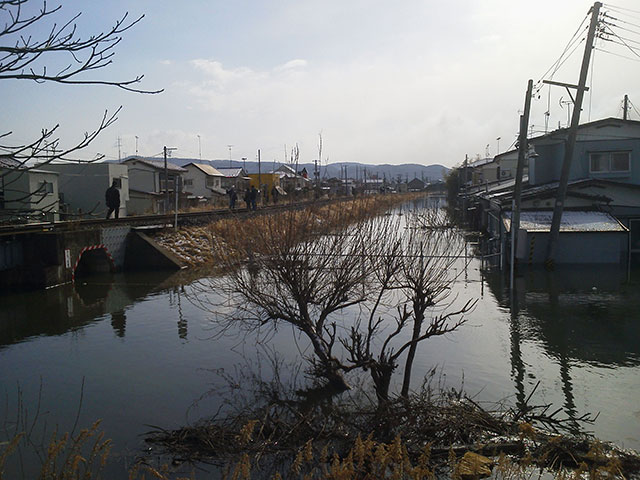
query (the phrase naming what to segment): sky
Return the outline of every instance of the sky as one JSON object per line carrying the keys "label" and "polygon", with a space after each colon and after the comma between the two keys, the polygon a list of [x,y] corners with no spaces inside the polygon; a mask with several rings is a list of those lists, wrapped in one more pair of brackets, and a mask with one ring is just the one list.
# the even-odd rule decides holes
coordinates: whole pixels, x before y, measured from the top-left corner
{"label": "sky", "polygon": [[[144,74],[140,89],[165,89],[158,95],[137,94],[106,86],[71,86],[5,79],[0,85],[0,132],[11,132],[0,143],[11,146],[31,141],[43,129],[58,125],[61,148],[75,143],[97,126],[105,110],[112,112],[123,106],[116,121],[76,157],[89,160],[100,154],[111,160],[129,155],[160,156],[164,146],[177,149],[171,154],[183,158],[255,160],[260,148],[262,161],[284,161],[298,144],[301,163],[318,159],[320,135],[323,143],[321,163],[357,162],[375,164],[440,164],[449,167],[461,164],[465,157],[492,156],[514,146],[528,80],[550,79],[577,84],[591,2],[580,0],[449,0],[445,2],[406,0],[394,2],[378,0],[240,0],[226,1],[104,0],[100,2],[65,0],[55,18],[58,25],[82,11],[77,23],[79,35],[86,36],[106,30],[127,12],[131,20],[143,15],[142,21],[124,34],[110,65],[82,78],[126,80]],[[622,115],[621,101],[626,93],[636,106],[628,117],[640,121],[640,4],[635,0],[616,0],[602,8],[617,35],[596,42],[581,122]],[[564,88],[544,86],[535,92],[530,121],[532,136],[568,124],[569,95]],[[29,29],[33,37],[44,36],[52,24],[43,21]],[[547,72],[559,58],[567,58],[557,71]],[[577,39],[564,57],[560,57],[576,31]],[[47,60],[51,66],[67,61],[59,56]],[[43,5],[35,0],[28,0],[29,9]],[[0,9],[0,18],[4,24],[9,16]]]}

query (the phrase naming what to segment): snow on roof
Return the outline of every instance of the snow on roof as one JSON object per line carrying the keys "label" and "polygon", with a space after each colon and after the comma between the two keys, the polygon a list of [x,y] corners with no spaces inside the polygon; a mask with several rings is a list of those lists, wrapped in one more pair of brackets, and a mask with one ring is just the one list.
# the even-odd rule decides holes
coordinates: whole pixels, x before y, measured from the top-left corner
{"label": "snow on roof", "polygon": [[[562,215],[560,228],[560,232],[626,232],[627,228],[623,226],[620,222],[610,215],[602,212],[578,211],[565,211]],[[522,211],[520,219],[520,228],[532,232],[549,232],[553,215],[553,211]],[[510,232],[511,222],[511,212],[505,212],[503,215],[503,221],[506,229]]]}

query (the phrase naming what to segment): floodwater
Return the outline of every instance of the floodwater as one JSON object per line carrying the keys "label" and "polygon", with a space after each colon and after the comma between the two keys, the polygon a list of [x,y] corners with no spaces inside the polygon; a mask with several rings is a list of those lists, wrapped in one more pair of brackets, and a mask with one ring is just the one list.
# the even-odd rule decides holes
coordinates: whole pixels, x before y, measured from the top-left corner
{"label": "floodwater", "polygon": [[[5,472],[9,478],[32,478],[37,453],[56,427],[61,432],[81,429],[102,418],[101,428],[113,441],[112,458],[106,478],[122,478],[136,455],[148,449],[142,435],[156,426],[169,429],[190,424],[215,413],[224,400],[214,392],[223,372],[231,374],[246,367],[248,360],[261,369],[256,339],[214,335],[212,315],[190,302],[194,279],[155,273],[106,275],[41,292],[0,295],[0,392],[3,401],[0,416],[0,444],[18,430],[30,430],[31,448],[23,448],[9,459]],[[640,451],[640,281],[627,278],[626,267],[572,267],[551,273],[528,269],[518,275],[512,301],[506,277],[499,272],[484,275],[476,258],[463,266],[454,288],[458,302],[479,298],[468,322],[455,333],[425,341],[418,350],[413,373],[415,387],[431,368],[438,366],[440,382],[449,387],[461,388],[480,402],[503,402],[510,406],[522,402],[532,393],[530,404],[552,404],[562,419],[576,419],[587,413],[599,416],[589,428],[603,439]],[[286,360],[298,360],[305,342],[285,327],[265,341]]]}

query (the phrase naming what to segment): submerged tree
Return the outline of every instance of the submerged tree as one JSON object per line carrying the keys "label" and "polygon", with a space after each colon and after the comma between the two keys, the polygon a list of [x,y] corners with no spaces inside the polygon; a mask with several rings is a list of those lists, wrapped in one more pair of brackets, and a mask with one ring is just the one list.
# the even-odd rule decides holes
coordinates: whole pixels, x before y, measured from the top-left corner
{"label": "submerged tree", "polygon": [[[356,369],[364,369],[370,372],[379,401],[388,400],[391,377],[399,364],[402,355],[407,354],[402,393],[408,395],[413,360],[419,343],[428,338],[452,332],[464,322],[463,315],[474,303],[468,302],[458,308],[428,317],[430,309],[443,304],[456,277],[453,264],[459,260],[462,246],[453,229],[433,228],[432,221],[421,215],[386,216],[353,220],[352,213],[343,208],[338,210],[306,210],[265,217],[213,242],[225,267],[226,275],[201,284],[197,298],[208,309],[217,313],[219,325],[251,331],[261,328],[276,328],[282,324],[293,326],[309,340],[314,354],[308,358],[313,373],[327,379],[333,387],[348,388],[343,373]],[[226,293],[225,305],[207,303],[212,289]]]}
{"label": "submerged tree", "polygon": [[[387,239],[381,252],[369,252],[383,260],[377,270],[377,295],[375,301],[367,305],[366,326],[361,318],[356,319],[347,338],[341,340],[349,356],[349,362],[370,369],[378,399],[382,402],[388,400],[390,385],[393,373],[398,367],[402,356],[406,354],[401,391],[401,395],[408,397],[414,360],[419,344],[429,338],[453,332],[465,322],[464,314],[474,307],[475,301],[469,300],[455,308],[454,299],[449,299],[451,288],[466,264],[462,256],[464,249],[463,240],[458,232],[447,225],[446,218],[436,210],[427,210],[420,213],[410,213],[403,218],[403,230],[393,229],[397,234]],[[381,345],[374,354],[375,343]]]}
{"label": "submerged tree", "polygon": [[[163,90],[150,91],[137,88],[144,75],[124,80],[106,80],[90,75],[112,64],[116,48],[122,39],[122,34],[140,22],[143,16],[129,22],[126,12],[110,29],[84,37],[80,36],[76,22],[81,17],[79,13],[69,19],[58,19],[63,5],[52,7],[45,1],[39,3],[33,0],[0,0],[0,12],[3,22],[0,26],[0,80],[29,80],[39,83],[54,83],[68,85],[105,85],[139,93],[158,93]],[[41,134],[29,142],[14,145],[4,143],[13,132],[0,132],[0,191],[18,205],[42,191],[14,191],[19,178],[31,169],[38,168],[52,162],[79,161],[71,156],[88,146],[100,133],[116,121],[121,107],[112,113],[105,111],[94,130],[83,134],[81,139],[68,146],[63,147],[57,134],[60,124],[42,129]],[[57,202],[47,205],[39,204],[36,214],[51,211]],[[90,161],[101,160],[101,155]]]}

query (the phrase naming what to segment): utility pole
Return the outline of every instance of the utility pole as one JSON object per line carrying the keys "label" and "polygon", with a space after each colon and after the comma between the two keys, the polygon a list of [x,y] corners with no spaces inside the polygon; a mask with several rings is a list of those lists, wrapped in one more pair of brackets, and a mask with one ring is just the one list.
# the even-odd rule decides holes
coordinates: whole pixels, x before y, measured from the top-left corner
{"label": "utility pole", "polygon": [[586,88],[586,84],[588,69],[592,52],[600,8],[602,7],[602,2],[595,2],[591,10],[592,16],[588,32],[578,85],[571,88],[577,88],[572,117],[565,146],[565,152],[551,225],[548,247],[547,256],[545,264],[548,269],[553,269],[554,265],[557,246],[562,215],[573,154],[575,146],[583,99]]}
{"label": "utility pole", "polygon": [[261,177],[261,153],[259,148],[257,152],[258,162],[258,189],[260,189],[262,188]]}
{"label": "utility pole", "polygon": [[137,136],[135,136],[135,151],[137,157],[138,154],[138,141],[139,137]]}
{"label": "utility pole", "polygon": [[628,113],[629,107],[628,100],[628,96],[626,93],[624,97],[623,110],[623,120],[627,120],[628,118]]}
{"label": "utility pole", "polygon": [[119,162],[123,161],[122,160],[121,153],[121,138],[120,136],[118,137],[117,138],[118,154]]}
{"label": "utility pole", "polygon": [[171,151],[176,150],[176,148],[169,148],[165,146],[163,147],[164,165],[165,194],[164,209],[164,214],[168,214],[167,213],[169,209],[170,202],[168,185],[169,181],[168,174],[168,167],[167,158]]}
{"label": "utility pole", "polygon": [[198,139],[199,155],[199,159],[200,161],[202,160],[201,145],[201,137],[198,133],[197,137]]}
{"label": "utility pole", "polygon": [[163,147],[164,165],[165,194],[164,211],[165,215],[168,211],[169,201],[168,178],[168,173],[167,154],[168,150],[166,146]]}
{"label": "utility pole", "polygon": [[512,244],[510,274],[510,288],[513,292],[514,284],[514,275],[516,259],[516,254],[518,246],[518,236],[520,221],[520,209],[522,185],[522,179],[525,159],[528,149],[527,135],[531,101],[533,86],[533,80],[529,79],[525,99],[524,113],[520,118],[520,124],[518,156],[514,192],[510,232],[511,230]]}
{"label": "utility pole", "polygon": [[232,149],[233,145],[228,145],[229,153],[229,159],[230,161],[229,168],[232,168]]}

